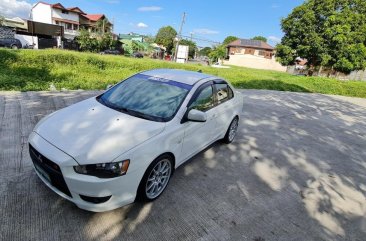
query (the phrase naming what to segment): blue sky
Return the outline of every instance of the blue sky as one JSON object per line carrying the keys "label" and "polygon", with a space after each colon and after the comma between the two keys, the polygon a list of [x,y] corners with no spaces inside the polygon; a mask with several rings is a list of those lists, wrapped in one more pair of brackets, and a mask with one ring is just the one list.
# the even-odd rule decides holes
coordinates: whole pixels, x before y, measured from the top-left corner
{"label": "blue sky", "polygon": [[[272,45],[283,35],[280,26],[280,19],[288,15],[293,8],[301,4],[305,0],[259,0],[255,1],[247,0],[224,0],[220,1],[196,0],[177,1],[171,0],[65,0],[59,0],[65,7],[78,6],[84,11],[90,13],[104,13],[111,21],[114,20],[114,33],[123,33],[134,32],[155,35],[158,30],[161,26],[171,25],[178,31],[183,12],[187,12],[186,22],[183,28],[183,34],[188,36],[192,33],[193,37],[221,42],[226,36],[231,35],[237,36],[243,38],[250,38],[257,35],[261,35],[269,38]],[[33,4],[38,1],[28,0],[0,0],[4,3],[9,1],[17,3],[26,2]],[[210,46],[211,42],[198,41],[199,46]]]}

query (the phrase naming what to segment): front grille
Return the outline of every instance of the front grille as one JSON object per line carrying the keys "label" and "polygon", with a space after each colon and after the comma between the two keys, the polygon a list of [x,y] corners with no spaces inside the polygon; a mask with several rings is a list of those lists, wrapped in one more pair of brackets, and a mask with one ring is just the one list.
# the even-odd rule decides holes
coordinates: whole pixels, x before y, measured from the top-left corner
{"label": "front grille", "polygon": [[[53,162],[44,156],[39,152],[32,146],[29,143],[29,150],[30,156],[39,173],[47,179],[51,184],[53,186],[62,192],[70,197],[72,197],[70,192],[64,179],[60,168],[57,164]],[[42,169],[46,173],[44,174],[42,173]],[[42,168],[39,171],[38,168]],[[47,175],[47,177],[44,176]]]}

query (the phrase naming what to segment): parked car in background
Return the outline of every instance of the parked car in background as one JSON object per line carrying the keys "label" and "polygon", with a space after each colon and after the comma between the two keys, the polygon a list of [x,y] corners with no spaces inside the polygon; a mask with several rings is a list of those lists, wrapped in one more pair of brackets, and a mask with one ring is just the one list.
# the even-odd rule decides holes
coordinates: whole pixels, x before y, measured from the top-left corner
{"label": "parked car in background", "polygon": [[101,51],[100,54],[106,54],[117,55],[121,55],[122,53],[122,51],[118,50],[103,50],[105,51]]}
{"label": "parked car in background", "polygon": [[135,58],[143,58],[144,56],[142,53],[136,52],[131,55]]}
{"label": "parked car in background", "polygon": [[42,119],[35,127],[29,138],[29,151],[37,174],[44,183],[55,192],[83,209],[97,212],[111,210],[138,200],[152,201],[159,197],[166,188],[175,169],[204,149],[219,140],[229,144],[233,141],[237,131],[243,101],[243,97],[226,81],[218,77],[197,72],[167,69],[158,69],[139,73],[115,85],[102,94],[75,104],[55,112]]}
{"label": "parked car in background", "polygon": [[22,48],[22,42],[21,44],[20,40],[13,38],[0,38],[0,47],[5,47],[14,49],[18,49]]}

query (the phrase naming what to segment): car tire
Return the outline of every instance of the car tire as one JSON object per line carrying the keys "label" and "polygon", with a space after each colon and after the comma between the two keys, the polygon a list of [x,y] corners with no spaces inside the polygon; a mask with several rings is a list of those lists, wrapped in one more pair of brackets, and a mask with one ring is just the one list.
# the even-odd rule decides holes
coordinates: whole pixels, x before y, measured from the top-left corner
{"label": "car tire", "polygon": [[138,188],[136,200],[139,201],[152,201],[156,199],[161,196],[161,195],[167,187],[173,172],[174,167],[173,164],[173,158],[168,154],[163,154],[157,158],[150,164],[145,173],[140,183]]}
{"label": "car tire", "polygon": [[15,50],[19,49],[18,48],[18,46],[16,45],[12,45],[11,48]]}
{"label": "car tire", "polygon": [[232,121],[229,126],[226,133],[224,139],[223,137],[222,141],[227,144],[232,143],[236,135],[238,127],[239,121],[239,119],[237,115]]}

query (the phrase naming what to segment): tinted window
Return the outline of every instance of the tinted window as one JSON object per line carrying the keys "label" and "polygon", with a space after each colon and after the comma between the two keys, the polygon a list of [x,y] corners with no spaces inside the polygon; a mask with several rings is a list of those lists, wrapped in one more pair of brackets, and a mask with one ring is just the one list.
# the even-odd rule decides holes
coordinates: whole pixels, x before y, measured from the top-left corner
{"label": "tinted window", "polygon": [[233,92],[230,87],[226,84],[215,84],[216,92],[216,96],[218,103],[219,104],[226,101],[227,100],[232,98],[233,96]]}
{"label": "tinted window", "polygon": [[139,74],[125,80],[98,97],[98,101],[107,106],[116,110],[138,117],[156,121],[167,121],[173,118],[184,99],[191,88],[191,86],[182,83],[164,79],[157,78],[141,74]]}
{"label": "tinted window", "polygon": [[214,105],[213,93],[212,86],[210,85],[208,86],[202,90],[189,107],[189,109],[194,109],[202,111],[205,111],[213,107]]}

